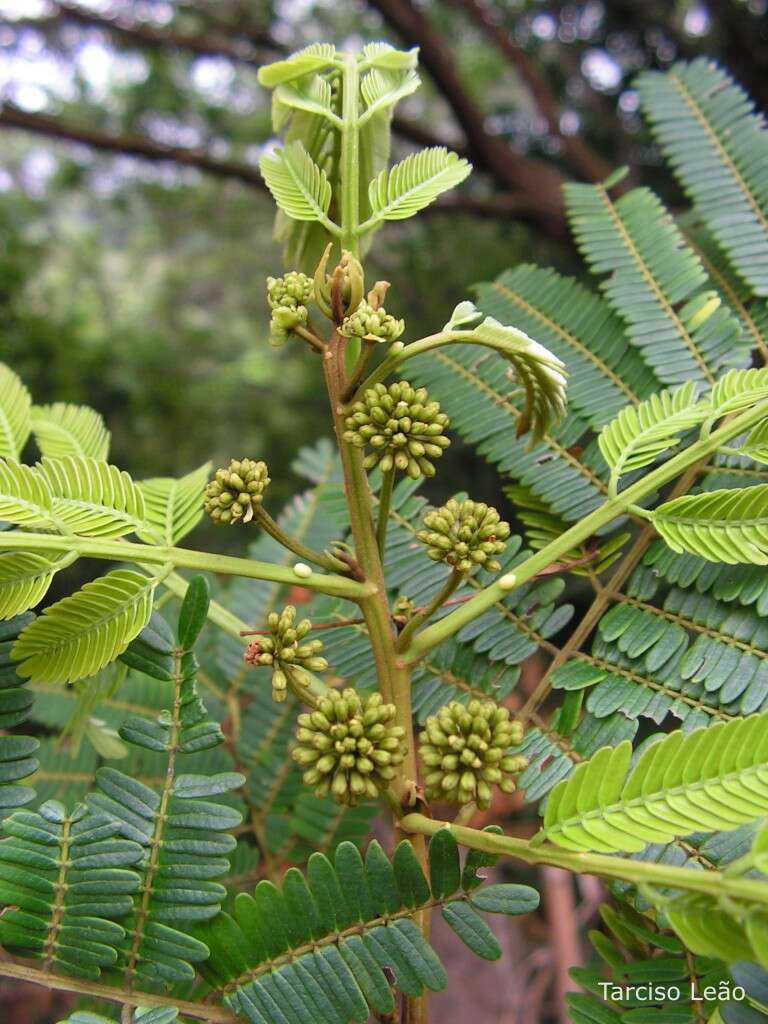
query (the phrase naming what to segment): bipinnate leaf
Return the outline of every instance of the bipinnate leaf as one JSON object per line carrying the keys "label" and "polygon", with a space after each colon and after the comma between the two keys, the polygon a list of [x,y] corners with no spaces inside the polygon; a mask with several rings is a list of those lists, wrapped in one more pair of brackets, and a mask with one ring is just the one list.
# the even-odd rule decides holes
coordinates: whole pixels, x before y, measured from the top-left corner
{"label": "bipinnate leaf", "polygon": [[113,967],[117,960],[117,948],[125,938],[125,929],[119,922],[131,912],[140,881],[138,874],[132,869],[143,853],[139,844],[119,837],[119,825],[104,814],[91,814],[83,803],[69,811],[59,801],[46,801],[35,811],[17,811],[3,821],[4,840],[0,845],[0,903],[5,905],[0,918],[0,941],[4,947],[27,957],[42,957],[45,968],[76,977],[96,980],[103,969]]}
{"label": "bipinnate leaf", "polygon": [[557,356],[523,332],[511,326],[504,325],[492,317],[485,317],[478,326],[467,332],[468,341],[479,343],[495,349],[510,363],[514,380],[524,388],[525,402],[517,427],[518,437],[530,431],[533,441],[539,440],[564,414],[566,403],[566,390],[567,382],[565,365]]}
{"label": "bipinnate leaf", "polygon": [[464,159],[442,147],[432,147],[410,155],[387,171],[383,170],[369,185],[369,199],[371,210],[370,224],[385,220],[397,220],[411,217],[435,200],[439,195],[461,183],[471,172],[471,165]]}
{"label": "bipinnate leaf", "polygon": [[157,579],[132,570],[116,570],[85,585],[79,591],[53,604],[23,630],[13,647],[13,657],[18,663],[18,671],[21,676],[34,678],[39,683],[64,683],[93,675],[116,658],[149,621]]}
{"label": "bipinnate leaf", "polygon": [[8,619],[37,605],[47,591],[56,572],[72,562],[74,556],[68,555],[50,557],[32,552],[14,551],[0,555],[0,619]]}
{"label": "bipinnate leaf", "polygon": [[604,852],[638,852],[648,843],[666,843],[697,831],[708,832],[732,829],[768,813],[768,714],[760,714],[692,731],[671,733],[646,748],[630,772],[631,742],[602,748],[589,760],[581,764],[552,790],[547,803],[543,827],[535,841],[551,841],[568,849]]}
{"label": "bipinnate leaf", "polygon": [[400,100],[416,91],[421,84],[419,76],[413,68],[401,69],[392,69],[374,66],[362,78],[360,88],[366,112],[361,116],[360,121],[363,125],[378,112],[389,110]]}
{"label": "bipinnate leaf", "polygon": [[38,467],[39,474],[45,479],[52,495],[52,512],[61,532],[94,537],[116,537],[141,530],[145,525],[145,508],[142,492],[127,473],[106,462],[89,457],[67,456],[59,459],[44,457]]}
{"label": "bipinnate leaf", "polygon": [[18,376],[6,364],[0,363],[0,457],[14,459],[18,458],[29,436],[31,425],[31,399],[28,391]]}
{"label": "bipinnate leaf", "polygon": [[680,62],[664,73],[647,71],[638,77],[638,88],[643,111],[654,135],[682,187],[727,255],[734,268],[757,296],[768,296],[768,193],[766,189],[765,168],[768,162],[768,136],[763,118],[754,110],[754,104],[726,72],[711,60],[702,57],[688,63]]}
{"label": "bipinnate leaf", "polygon": [[329,44],[316,43],[308,46],[294,53],[285,59],[271,63],[259,69],[258,76],[259,83],[266,88],[274,88],[279,85],[315,73],[325,70],[333,66],[336,56],[335,47]]}
{"label": "bipinnate leaf", "polygon": [[138,486],[144,496],[146,527],[138,536],[151,543],[156,542],[159,536],[165,544],[174,546],[197,526],[203,514],[203,492],[210,477],[211,463],[206,463],[181,478],[154,478],[138,482]]}
{"label": "bipinnate leaf", "polygon": [[[403,841],[390,862],[377,842],[370,843],[363,858],[352,842],[339,844],[333,862],[318,852],[310,858],[306,879],[297,869],[288,870],[281,887],[262,880],[252,894],[242,892],[235,898],[233,915],[221,914],[194,932],[211,950],[211,958],[199,967],[207,982],[225,990],[225,1002],[252,1024],[272,1020],[277,1007],[289,1007],[295,1021],[321,1019],[329,1024],[364,1023],[372,1011],[379,1015],[393,1013],[394,1005],[390,983],[403,994],[414,997],[444,988],[448,980],[438,957],[412,918],[422,908],[440,904],[448,924],[472,951],[490,960],[501,955],[499,943],[469,899],[482,902],[482,887],[469,894],[461,890],[457,843],[448,828],[433,835],[429,848],[430,879],[428,883],[410,843]],[[486,901],[491,912],[518,913],[535,907],[535,893],[523,886],[491,886]]]}
{"label": "bipinnate leaf", "polygon": [[703,422],[712,411],[709,401],[697,399],[696,384],[691,381],[675,389],[655,394],[637,406],[629,405],[614,419],[603,428],[598,439],[601,452],[614,475],[618,476],[650,464],[663,452],[677,444],[682,433]]}
{"label": "bipinnate leaf", "polygon": [[657,507],[652,516],[652,523],[673,551],[697,555],[709,561],[731,564],[744,563],[755,565],[768,565],[768,484],[759,484],[753,487],[734,489],[725,489],[678,497]]}
{"label": "bipinnate leaf", "polygon": [[318,221],[329,226],[327,215],[332,195],[331,185],[324,171],[317,165],[298,139],[262,157],[260,167],[263,177],[279,208],[293,220],[306,221]]}
{"label": "bipinnate leaf", "polygon": [[768,368],[750,368],[748,369],[734,369],[729,371],[716,382],[712,389],[710,400],[715,414],[720,417],[742,410],[768,398]]}
{"label": "bipinnate leaf", "polygon": [[23,527],[46,528],[51,529],[55,528],[53,512],[53,495],[47,479],[38,469],[24,465],[11,458],[0,458],[0,520]]}
{"label": "bipinnate leaf", "polygon": [[50,405],[34,406],[31,411],[31,424],[36,444],[43,456],[59,459],[67,456],[88,457],[100,460],[106,460],[109,452],[110,434],[101,415],[89,407],[63,403],[55,403]]}

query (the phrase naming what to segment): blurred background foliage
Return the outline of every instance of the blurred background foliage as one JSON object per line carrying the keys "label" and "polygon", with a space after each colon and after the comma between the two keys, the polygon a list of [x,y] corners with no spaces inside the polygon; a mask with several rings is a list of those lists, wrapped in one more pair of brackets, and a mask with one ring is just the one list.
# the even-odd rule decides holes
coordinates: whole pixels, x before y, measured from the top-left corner
{"label": "blurred background foliage", "polygon": [[[391,226],[378,238],[369,273],[394,283],[388,306],[406,318],[411,337],[435,329],[472,284],[524,259],[577,270],[558,195],[563,180],[598,178],[619,163],[630,164],[632,178],[670,189],[668,175],[656,177],[657,155],[640,125],[632,79],[636,70],[704,52],[723,60],[763,106],[768,95],[766,0],[740,0],[547,3],[530,0],[370,0],[136,0],[0,0],[0,128],[3,154],[0,170],[0,353],[25,378],[37,401],[87,402],[104,414],[114,434],[114,460],[139,476],[181,474],[209,458],[218,463],[240,454],[269,459],[275,505],[290,496],[292,453],[327,428],[315,357],[294,345],[274,353],[266,344],[264,277],[281,270],[280,253],[271,238],[272,207],[255,170],[259,155],[272,141],[267,97],[255,81],[258,65],[321,38],[352,48],[374,37],[421,49],[425,88],[405,102],[395,129],[399,155],[419,142],[444,142],[468,154],[478,170],[462,193],[449,197],[419,223]],[[463,484],[464,457],[455,445],[440,484]],[[491,473],[475,489],[496,490]]]}

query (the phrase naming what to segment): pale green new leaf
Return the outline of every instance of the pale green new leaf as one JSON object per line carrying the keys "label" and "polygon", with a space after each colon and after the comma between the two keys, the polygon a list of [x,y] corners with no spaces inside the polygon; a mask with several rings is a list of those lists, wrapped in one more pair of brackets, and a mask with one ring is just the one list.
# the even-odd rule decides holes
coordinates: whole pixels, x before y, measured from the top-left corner
{"label": "pale green new leaf", "polygon": [[327,118],[333,121],[339,121],[332,108],[332,89],[326,78],[314,76],[308,79],[279,85],[273,95],[273,127],[277,132],[283,127],[292,110],[301,110]]}
{"label": "pale green new leaf", "polygon": [[768,367],[758,369],[734,369],[725,374],[712,388],[711,401],[714,415],[721,416],[739,411],[768,398]]}
{"label": "pale green new leaf", "polygon": [[278,61],[261,68],[258,73],[259,83],[266,88],[273,88],[283,83],[289,82],[307,75],[328,69],[334,65],[337,52],[332,44],[313,44],[296,52],[284,60]]}
{"label": "pale green new leaf", "polygon": [[669,546],[678,553],[687,552],[711,561],[729,564],[746,563],[754,565],[768,565],[768,483],[745,488],[715,490],[694,495],[685,495],[662,504],[653,513],[653,524]]}
{"label": "pale green new leaf", "polygon": [[753,428],[741,444],[738,446],[740,451],[746,456],[757,462],[768,465],[768,418]]}
{"label": "pale green new leaf", "polygon": [[604,747],[588,761],[579,764],[569,777],[556,785],[548,799],[543,828],[535,840],[553,842],[568,849],[607,852],[638,852],[648,843],[665,843],[692,833],[734,829],[741,824],[758,819],[768,812],[768,715],[761,714],[688,732],[675,731],[647,748],[627,776],[632,750],[629,740],[614,748]]}
{"label": "pale green new leaf", "polygon": [[26,442],[30,431],[30,419],[31,399],[28,391],[18,376],[4,364],[0,363],[0,457],[17,459]]}
{"label": "pale green new leaf", "polygon": [[55,573],[72,562],[75,556],[67,554],[56,558],[50,558],[33,552],[16,551],[0,554],[0,619],[8,619],[37,605],[47,591]]}
{"label": "pale green new leaf", "polygon": [[661,453],[677,444],[683,432],[703,422],[711,412],[710,402],[697,400],[695,382],[691,381],[676,389],[664,391],[635,406],[626,406],[601,432],[598,439],[600,449],[614,476],[648,465]]}
{"label": "pale green new leaf", "polygon": [[105,461],[109,452],[110,434],[101,415],[89,407],[62,403],[32,407],[32,430],[38,447],[43,455],[53,458],[60,458],[68,456],[89,457]]}
{"label": "pale green new leaf", "polygon": [[20,526],[53,528],[53,497],[47,479],[39,470],[19,463],[12,458],[0,459],[0,521],[10,522]]}
{"label": "pale green new leaf", "polygon": [[150,528],[139,533],[142,539],[152,542],[157,533],[167,545],[175,545],[197,525],[203,515],[203,492],[210,474],[211,464],[207,463],[179,479],[167,478],[157,478],[141,481],[138,485],[144,497],[146,520]]}
{"label": "pale green new leaf", "polygon": [[361,80],[361,94],[366,108],[359,120],[360,124],[364,124],[375,113],[392,107],[400,100],[416,91],[422,82],[414,70],[401,71],[397,70],[387,70],[374,67]]}
{"label": "pale green new leaf", "polygon": [[511,364],[513,378],[525,389],[526,401],[517,426],[518,437],[530,431],[534,440],[539,440],[564,413],[566,404],[566,373],[564,363],[545,347],[517,328],[505,325],[492,317],[486,317],[478,326],[469,331],[459,332],[471,343],[478,343],[495,349]]}
{"label": "pale green new leaf", "polygon": [[12,655],[18,663],[17,670],[22,677],[32,677],[40,684],[70,682],[93,675],[120,655],[149,621],[157,579],[132,570],[117,570],[84,585],[80,591],[53,604],[23,630],[14,644]]}
{"label": "pale green new leaf", "polygon": [[405,51],[397,50],[387,43],[381,42],[374,42],[366,45],[362,52],[362,63],[368,67],[376,67],[388,70],[406,71],[417,67],[419,49],[415,48]]}
{"label": "pale green new leaf", "polygon": [[39,465],[39,472],[47,481],[53,496],[52,506],[55,517],[64,527],[66,531],[85,536],[116,537],[140,530],[145,524],[145,510],[142,492],[127,473],[103,461],[91,458],[69,456],[61,459],[44,458]]}
{"label": "pale green new leaf", "polygon": [[266,184],[280,209],[294,220],[328,222],[327,213],[331,199],[331,186],[324,171],[317,166],[300,141],[288,143],[284,148],[262,156],[260,168]]}
{"label": "pale green new leaf", "polygon": [[471,166],[466,160],[442,147],[431,147],[409,156],[387,171],[383,171],[369,184],[369,199],[372,212],[369,224],[374,224],[382,220],[396,220],[412,217],[446,191],[456,186],[470,174]]}

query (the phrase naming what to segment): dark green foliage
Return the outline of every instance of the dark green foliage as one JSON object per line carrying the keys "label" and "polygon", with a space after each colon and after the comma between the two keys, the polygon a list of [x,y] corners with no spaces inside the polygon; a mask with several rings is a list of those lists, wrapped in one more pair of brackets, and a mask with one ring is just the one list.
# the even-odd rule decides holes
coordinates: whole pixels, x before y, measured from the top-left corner
{"label": "dark green foliage", "polygon": [[80,803],[69,815],[63,805],[53,801],[42,804],[37,812],[18,811],[3,821],[4,841],[0,843],[0,901],[9,905],[0,918],[0,941],[8,950],[42,959],[44,969],[54,969],[79,977],[97,979],[102,969],[113,967],[126,934],[120,923],[132,912],[141,879],[133,868],[142,856],[141,845],[121,837],[118,822],[105,814],[91,813]]}
{"label": "dark green foliage", "polygon": [[[32,613],[24,613],[0,624],[0,730],[9,730],[24,722],[29,716],[33,702],[33,695],[24,686],[24,680],[18,675],[15,664],[11,657],[11,649],[18,634],[34,617]],[[0,810],[6,811],[27,803],[34,798],[34,790],[29,787],[16,784],[35,771],[39,763],[34,756],[40,744],[33,737],[2,735],[0,739]]]}
{"label": "dark green foliage", "polygon": [[390,862],[376,841],[368,845],[364,859],[352,843],[340,844],[332,861],[317,853],[310,856],[306,878],[294,868],[284,876],[282,889],[262,880],[252,894],[238,894],[232,915],[222,914],[193,931],[211,950],[211,958],[199,968],[211,985],[223,992],[226,1004],[255,1024],[270,1024],[283,1018],[291,1024],[318,1019],[330,1024],[367,1020],[370,1010],[383,1015],[394,1011],[393,993],[381,969],[387,968],[394,973],[394,987],[408,996],[446,987],[447,979],[441,964],[412,919],[422,907],[441,905],[446,921],[473,952],[487,959],[497,959],[502,950],[478,911],[507,914],[528,913],[538,905],[538,893],[524,885],[478,886],[473,871],[462,889],[458,847],[447,828],[435,834],[429,845],[430,883],[425,877],[409,842],[401,842]]}
{"label": "dark green foliage", "polygon": [[[731,974],[721,961],[701,956],[690,956],[679,938],[668,930],[661,929],[649,918],[622,904],[612,905],[605,904],[600,909],[605,931],[590,931],[589,939],[599,961],[593,966],[572,969],[571,976],[588,993],[568,995],[568,1006],[573,1024],[593,1024],[603,1022],[651,1024],[657,1021],[668,1021],[672,1024],[694,1024],[719,1008],[724,1020],[730,1020],[729,1014],[738,1004],[728,1002],[729,987],[739,983],[737,969]],[[646,989],[636,990],[640,986],[653,986],[650,999]]]}

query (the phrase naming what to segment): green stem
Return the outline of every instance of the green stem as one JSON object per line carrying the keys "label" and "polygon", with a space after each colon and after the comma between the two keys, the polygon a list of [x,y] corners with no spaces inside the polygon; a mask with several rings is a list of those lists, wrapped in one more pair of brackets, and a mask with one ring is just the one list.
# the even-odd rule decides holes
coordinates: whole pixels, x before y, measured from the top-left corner
{"label": "green stem", "polygon": [[401,632],[397,645],[398,650],[406,650],[412,638],[419,627],[431,618],[434,613],[449,599],[459,586],[464,578],[463,574],[454,569],[451,573],[440,590],[421,610],[412,617]]}
{"label": "green stem", "polygon": [[615,856],[583,852],[574,852],[550,845],[532,847],[527,840],[492,833],[429,818],[415,812],[402,818],[399,825],[404,831],[430,837],[444,827],[448,827],[459,844],[472,849],[503,856],[509,856],[529,864],[542,864],[561,868],[575,873],[622,880],[636,884],[648,884],[707,894],[719,898],[727,896],[768,906],[768,884],[759,880],[728,877],[724,872],[697,870]]}
{"label": "green stem", "polygon": [[355,394],[357,390],[363,375],[376,347],[376,342],[363,341],[362,348],[353,369],[348,383],[343,394],[342,398],[345,403],[349,401],[350,397]]}
{"label": "green stem", "polygon": [[258,506],[255,515],[255,520],[262,528],[268,534],[281,545],[298,556],[331,572],[348,572],[349,568],[345,563],[328,554],[315,551],[286,533],[272,517],[262,506]]}
{"label": "green stem", "polygon": [[712,454],[719,446],[748,429],[768,415],[768,402],[764,401],[726,423],[707,437],[698,441],[613,498],[609,498],[605,503],[561,535],[558,539],[528,558],[511,572],[504,575],[445,617],[422,631],[403,653],[404,659],[410,663],[416,662],[435,646],[450,637],[491,608],[509,593],[564,556],[647,496],[657,491],[692,465]]}
{"label": "green stem", "polygon": [[352,53],[345,55],[342,76],[342,113],[340,177],[341,181],[341,246],[357,257],[359,254],[358,228],[359,224],[359,131],[358,123],[359,111],[359,70],[356,56]]}
{"label": "green stem", "polygon": [[392,700],[391,672],[393,629],[389,614],[382,566],[372,516],[372,499],[361,451],[344,440],[345,425],[341,397],[345,381],[344,366],[344,339],[335,331],[324,358],[324,367],[334,426],[343,469],[346,498],[356,559],[368,587],[366,599],[359,603],[366,621],[377,673],[379,687],[386,700]]}
{"label": "green stem", "polygon": [[[387,356],[372,372],[360,386],[351,401],[357,400],[362,392],[380,382],[399,369],[401,365],[409,359],[450,344],[470,344],[491,349],[498,352],[503,356],[505,352],[505,345],[501,343],[491,344],[488,339],[479,337],[471,330],[456,329],[443,331],[423,338],[406,345],[392,345]],[[509,355],[514,354],[511,342],[506,348]],[[518,351],[515,347],[514,352]]]}
{"label": "green stem", "polygon": [[395,475],[395,467],[383,473],[379,499],[377,529],[376,534],[379,554],[383,558],[385,548],[387,528]]}
{"label": "green stem", "polygon": [[370,596],[373,588],[369,585],[336,575],[312,573],[306,577],[297,575],[292,568],[259,561],[175,547],[146,545],[117,540],[51,535],[14,530],[0,532],[0,550],[53,551],[67,551],[79,557],[153,564],[169,564],[174,567],[263,580],[291,586],[298,585],[323,593],[359,602]]}

